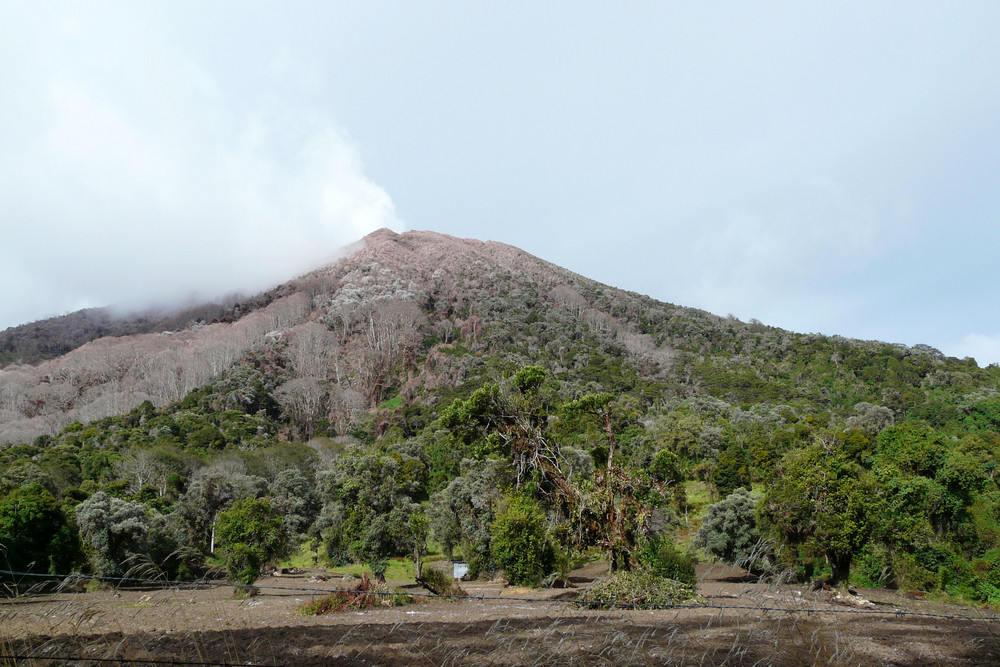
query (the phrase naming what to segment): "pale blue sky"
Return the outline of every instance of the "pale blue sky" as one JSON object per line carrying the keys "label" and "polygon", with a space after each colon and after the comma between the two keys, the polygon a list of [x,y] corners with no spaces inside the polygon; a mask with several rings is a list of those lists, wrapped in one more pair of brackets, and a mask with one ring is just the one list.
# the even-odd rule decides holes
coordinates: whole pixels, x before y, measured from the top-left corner
{"label": "pale blue sky", "polygon": [[1000,224],[1000,3],[847,2],[843,3],[319,2],[24,3],[0,0],[0,197],[4,242],[0,247],[0,327],[94,305],[258,289],[319,264],[341,246],[382,225],[507,242],[592,278],[663,300],[802,331],[933,345],[954,356],[974,355],[981,364],[1000,361],[1000,314],[994,301]]}

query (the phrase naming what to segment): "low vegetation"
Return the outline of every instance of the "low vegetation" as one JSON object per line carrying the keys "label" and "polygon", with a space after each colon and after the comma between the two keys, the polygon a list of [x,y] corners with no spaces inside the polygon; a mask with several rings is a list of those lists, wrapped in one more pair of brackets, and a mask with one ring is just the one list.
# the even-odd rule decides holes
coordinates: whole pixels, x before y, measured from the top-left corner
{"label": "low vegetation", "polygon": [[448,597],[453,596],[465,596],[466,592],[457,581],[448,574],[437,568],[430,567],[424,569],[421,577],[416,582],[420,584],[427,590],[436,595]]}
{"label": "low vegetation", "polygon": [[414,604],[414,598],[406,594],[390,590],[386,584],[381,582],[373,582],[365,574],[358,583],[345,590],[335,592],[299,606],[298,613],[302,615],[321,615],[361,610],[376,607],[394,607]]}
{"label": "low vegetation", "polygon": [[621,571],[612,573],[598,581],[579,597],[579,604],[589,608],[604,609],[642,605],[652,607],[668,607],[696,601],[695,586],[690,583],[683,583],[660,576],[649,567],[641,567],[631,571]]}

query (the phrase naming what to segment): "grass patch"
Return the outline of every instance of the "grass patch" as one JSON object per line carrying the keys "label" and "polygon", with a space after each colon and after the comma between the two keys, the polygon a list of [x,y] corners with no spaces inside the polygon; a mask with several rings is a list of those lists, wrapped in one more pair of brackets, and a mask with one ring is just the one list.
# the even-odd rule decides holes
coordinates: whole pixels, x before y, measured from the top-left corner
{"label": "grass patch", "polygon": [[383,402],[378,409],[393,410],[402,406],[403,404],[403,400],[401,396],[397,396]]}
{"label": "grass patch", "polygon": [[687,501],[689,507],[688,514],[689,520],[696,518],[700,520],[706,512],[708,506],[716,502],[709,485],[703,481],[695,480],[684,481],[684,488]]}
{"label": "grass patch", "polygon": [[317,550],[313,548],[311,540],[307,540],[301,544],[298,551],[279,563],[277,567],[286,568],[299,568],[303,569],[317,567],[320,559],[320,555]]}
{"label": "grass patch", "polygon": [[[413,563],[407,559],[392,559],[389,563],[385,576],[386,580],[397,581],[415,582],[415,569]],[[371,576],[371,570],[365,565],[354,564],[350,565],[332,568],[328,568],[330,572],[341,574],[348,574],[359,578],[365,575]]]}
{"label": "grass patch", "polygon": [[678,544],[686,549],[690,547],[690,543],[701,526],[708,507],[717,500],[713,497],[711,487],[703,481],[690,480],[683,483],[688,510],[680,516],[684,523],[674,536]]}
{"label": "grass patch", "polygon": [[[297,552],[285,560],[281,561],[278,566],[284,568],[296,568],[305,569],[318,567],[323,558],[313,546],[309,539],[302,544]],[[397,581],[415,582],[415,567],[411,560],[402,558],[397,558],[389,561],[389,565],[386,573],[386,580]],[[359,564],[325,568],[331,573],[354,576],[360,578],[366,575],[372,577],[372,573],[368,566]],[[440,560],[442,555],[424,557],[424,563]]]}

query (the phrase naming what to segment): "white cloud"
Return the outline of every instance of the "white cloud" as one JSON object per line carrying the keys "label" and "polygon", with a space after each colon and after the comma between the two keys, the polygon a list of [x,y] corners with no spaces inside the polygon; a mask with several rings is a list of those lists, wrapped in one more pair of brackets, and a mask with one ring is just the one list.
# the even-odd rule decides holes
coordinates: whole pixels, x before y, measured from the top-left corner
{"label": "white cloud", "polygon": [[[67,5],[18,16],[21,38],[7,40],[15,31],[0,29],[0,59],[8,64],[0,80],[14,102],[0,114],[0,143],[10,148],[0,154],[0,200],[7,241],[0,248],[0,263],[5,267],[0,310],[0,328],[73,309],[81,303],[135,306],[241,290],[260,290],[327,261],[340,247],[382,226],[402,229],[389,195],[366,175],[359,148],[333,119],[293,97],[280,101],[265,92],[255,100],[229,98],[211,71],[174,45],[166,18],[130,13],[127,5],[97,11],[90,6]],[[278,54],[284,71],[295,67],[288,54]],[[269,83],[262,73],[261,89]]]}

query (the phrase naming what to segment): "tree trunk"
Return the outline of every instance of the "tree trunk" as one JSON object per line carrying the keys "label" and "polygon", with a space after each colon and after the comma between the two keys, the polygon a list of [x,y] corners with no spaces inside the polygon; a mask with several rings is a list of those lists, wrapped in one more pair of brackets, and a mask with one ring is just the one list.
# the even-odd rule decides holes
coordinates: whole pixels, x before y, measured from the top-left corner
{"label": "tree trunk", "polygon": [[849,572],[852,559],[850,555],[829,555],[832,572],[830,586],[847,585],[849,578]]}
{"label": "tree trunk", "polygon": [[607,462],[608,471],[612,469],[616,445],[616,441],[612,429],[612,416],[610,410],[603,413],[603,424],[605,432],[609,440],[609,452]]}

